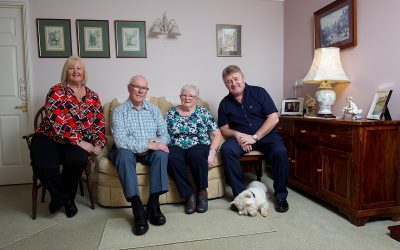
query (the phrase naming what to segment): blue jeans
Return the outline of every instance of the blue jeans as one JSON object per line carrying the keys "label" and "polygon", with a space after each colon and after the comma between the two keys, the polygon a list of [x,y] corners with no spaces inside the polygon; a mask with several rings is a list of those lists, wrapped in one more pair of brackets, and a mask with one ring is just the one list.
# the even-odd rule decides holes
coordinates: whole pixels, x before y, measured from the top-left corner
{"label": "blue jeans", "polygon": [[[287,188],[287,184],[289,172],[289,163],[287,150],[282,141],[281,136],[275,132],[264,137],[256,143],[252,145],[253,150],[259,150],[265,154],[267,162],[271,164],[273,177],[274,177],[274,182],[273,186],[275,191],[275,199],[286,199],[288,193]],[[224,170],[227,184],[231,186],[234,198],[246,188],[243,180],[242,171],[239,158],[246,153],[240,146],[234,137],[229,137],[222,145],[220,150],[222,159],[224,166]]]}
{"label": "blue jeans", "polygon": [[125,196],[128,201],[134,196],[139,195],[139,190],[136,169],[136,163],[139,162],[149,166],[150,186],[150,194],[156,193],[161,194],[168,191],[168,176],[167,171],[168,153],[161,151],[150,151],[143,156],[135,155],[132,151],[125,149],[119,149],[114,148],[110,152],[109,158],[116,167],[123,191]]}

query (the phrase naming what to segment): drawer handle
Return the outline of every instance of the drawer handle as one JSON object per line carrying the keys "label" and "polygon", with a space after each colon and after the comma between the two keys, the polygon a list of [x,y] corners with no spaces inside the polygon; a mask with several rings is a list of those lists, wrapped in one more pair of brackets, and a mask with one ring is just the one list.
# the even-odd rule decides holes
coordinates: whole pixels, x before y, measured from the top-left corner
{"label": "drawer handle", "polygon": [[322,172],[322,169],[317,169],[317,172]]}
{"label": "drawer handle", "polygon": [[291,163],[295,163],[296,161],[295,160],[291,160]]}
{"label": "drawer handle", "polygon": [[283,128],[282,127],[278,127],[278,130],[282,130]]}
{"label": "drawer handle", "polygon": [[338,137],[334,134],[329,135],[332,137],[330,138],[334,138]]}
{"label": "drawer handle", "polygon": [[304,130],[299,131],[302,133],[306,133],[308,131]]}

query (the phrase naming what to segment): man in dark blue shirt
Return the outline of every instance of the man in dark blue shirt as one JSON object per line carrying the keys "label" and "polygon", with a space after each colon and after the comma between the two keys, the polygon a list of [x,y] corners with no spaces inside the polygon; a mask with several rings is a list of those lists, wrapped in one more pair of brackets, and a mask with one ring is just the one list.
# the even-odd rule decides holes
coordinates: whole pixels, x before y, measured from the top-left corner
{"label": "man in dark blue shirt", "polygon": [[240,68],[235,65],[230,65],[223,70],[222,77],[225,84],[229,92],[220,103],[218,111],[218,124],[222,134],[226,139],[221,148],[221,155],[224,165],[227,184],[231,186],[234,197],[246,189],[242,175],[242,171],[239,159],[244,154],[253,150],[258,150],[264,153],[268,162],[271,164],[274,178],[275,202],[275,210],[278,212],[286,212],[289,208],[287,201],[287,183],[289,171],[288,153],[277,130],[274,128],[279,120],[277,110],[270,96],[265,89],[257,86],[251,86],[244,82],[245,78]]}

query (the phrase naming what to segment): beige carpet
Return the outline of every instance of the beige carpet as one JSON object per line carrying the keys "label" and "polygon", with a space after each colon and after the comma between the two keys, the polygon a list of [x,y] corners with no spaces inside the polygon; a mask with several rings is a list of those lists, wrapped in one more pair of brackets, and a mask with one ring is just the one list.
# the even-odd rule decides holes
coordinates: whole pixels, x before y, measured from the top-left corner
{"label": "beige carpet", "polygon": [[39,218],[36,220],[32,220],[28,211],[22,211],[15,209],[9,209],[0,205],[0,226],[1,230],[0,237],[0,249],[11,244],[15,242],[31,236],[42,231],[51,227],[58,223],[49,218]]}
{"label": "beige carpet", "polygon": [[166,214],[167,222],[164,226],[154,226],[150,224],[149,230],[145,235],[139,236],[135,236],[131,231],[133,220],[132,218],[125,218],[109,219],[105,227],[99,249],[126,249],[165,245],[177,243],[198,241],[241,236],[275,232],[278,230],[269,222],[268,217],[255,216],[257,217],[240,216],[233,211],[221,209],[214,209],[202,214],[195,213],[191,215],[187,215],[182,212]]}

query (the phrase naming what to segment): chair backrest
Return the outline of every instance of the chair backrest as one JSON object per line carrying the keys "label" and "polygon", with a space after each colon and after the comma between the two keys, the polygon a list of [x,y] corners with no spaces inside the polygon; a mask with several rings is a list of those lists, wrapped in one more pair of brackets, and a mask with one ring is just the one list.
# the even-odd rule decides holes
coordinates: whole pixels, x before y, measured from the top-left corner
{"label": "chair backrest", "polygon": [[45,106],[42,106],[37,112],[34,119],[34,126],[35,132],[36,130],[39,126],[43,119],[46,115],[45,110]]}

